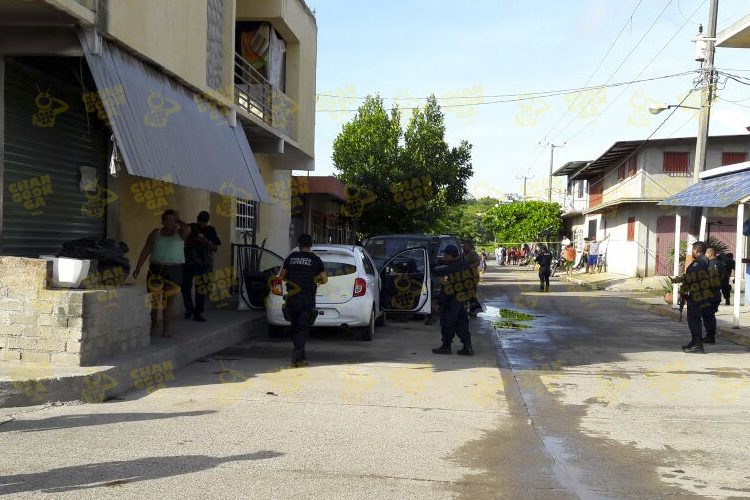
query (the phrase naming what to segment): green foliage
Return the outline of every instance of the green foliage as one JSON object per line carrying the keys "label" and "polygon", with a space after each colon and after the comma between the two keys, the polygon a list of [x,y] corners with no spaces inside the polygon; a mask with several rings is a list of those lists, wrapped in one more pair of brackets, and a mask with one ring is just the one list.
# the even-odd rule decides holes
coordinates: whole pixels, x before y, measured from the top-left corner
{"label": "green foliage", "polygon": [[484,217],[485,224],[494,233],[497,243],[516,244],[525,242],[546,241],[556,240],[562,224],[560,204],[541,201],[515,201],[513,202],[499,205],[488,210]]}
{"label": "green foliage", "polygon": [[[433,227],[449,206],[459,205],[467,194],[466,183],[473,173],[471,161],[471,145],[463,140],[458,147],[449,147],[444,138],[445,132],[444,115],[433,95],[422,109],[414,109],[405,131],[401,125],[401,112],[396,108],[386,111],[381,97],[368,96],[351,121],[345,124],[334,142],[332,158],[339,177],[346,184],[371,191],[376,197],[374,202],[365,206],[358,224],[360,232],[367,234],[398,232],[424,232]],[[427,176],[432,180],[431,194],[418,200],[413,208],[395,201],[393,190],[398,183],[415,179],[422,179]]]}
{"label": "green foliage", "polygon": [[[706,240],[707,247],[713,247],[717,250],[717,255],[721,255],[732,252],[729,246],[714,236],[709,236]],[[681,241],[680,244],[679,269],[679,273],[682,274],[685,272],[685,262],[687,253],[688,245],[686,241]],[[674,261],[674,248],[672,247],[669,251],[670,270],[672,268]]]}
{"label": "green foliage", "polygon": [[496,205],[500,203],[498,199],[488,197],[477,199],[469,198],[459,205],[448,206],[429,229],[429,232],[437,234],[449,234],[458,236],[462,238],[472,238],[477,244],[495,241],[493,231],[486,225],[484,218],[486,213]]}

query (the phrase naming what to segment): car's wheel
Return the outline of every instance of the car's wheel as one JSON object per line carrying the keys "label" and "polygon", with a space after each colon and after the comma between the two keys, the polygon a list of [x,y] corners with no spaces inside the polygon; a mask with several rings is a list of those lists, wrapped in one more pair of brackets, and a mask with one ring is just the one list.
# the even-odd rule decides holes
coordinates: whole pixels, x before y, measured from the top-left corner
{"label": "car's wheel", "polygon": [[285,329],[283,326],[269,325],[267,327],[267,332],[269,337],[272,338],[281,338],[285,336]]}
{"label": "car's wheel", "polygon": [[370,320],[368,325],[362,329],[362,341],[372,341],[375,331],[375,311],[373,310],[371,311]]}
{"label": "car's wheel", "polygon": [[384,310],[378,318],[377,318],[375,322],[375,326],[380,327],[385,326],[386,320],[386,313]]}

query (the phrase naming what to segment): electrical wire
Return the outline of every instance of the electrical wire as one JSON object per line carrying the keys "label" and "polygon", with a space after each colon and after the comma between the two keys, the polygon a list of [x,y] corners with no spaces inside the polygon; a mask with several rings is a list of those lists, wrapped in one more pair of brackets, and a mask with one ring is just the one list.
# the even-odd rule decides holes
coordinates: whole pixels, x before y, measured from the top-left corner
{"label": "electrical wire", "polygon": [[[460,104],[442,104],[441,107],[445,108],[460,107],[477,106],[502,103],[519,102],[558,96],[576,93],[588,90],[594,90],[606,88],[614,88],[643,82],[674,78],[698,72],[696,69],[673,74],[635,80],[598,85],[586,88],[568,89],[533,94],[525,94],[520,96],[517,94],[511,94],[514,98],[493,100],[482,102],[476,102]],[[355,112],[359,109],[317,109],[316,112]],[[420,107],[404,107],[399,109],[403,110],[420,109]],[[472,96],[473,99],[488,97],[489,96]]]}

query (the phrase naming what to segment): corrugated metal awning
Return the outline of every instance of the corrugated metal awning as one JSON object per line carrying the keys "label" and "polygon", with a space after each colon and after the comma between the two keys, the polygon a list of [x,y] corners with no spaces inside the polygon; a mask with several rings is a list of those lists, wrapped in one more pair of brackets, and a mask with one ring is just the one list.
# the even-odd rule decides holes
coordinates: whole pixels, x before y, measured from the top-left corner
{"label": "corrugated metal awning", "polygon": [[101,49],[95,52],[90,49],[85,34],[80,35],[85,56],[99,91],[98,97],[103,105],[128,172],[137,176],[159,179],[192,188],[240,196],[267,203],[271,201],[264,185],[256,162],[242,127],[231,126],[226,116],[207,100],[172,78],[141,61],[106,39],[101,39]]}
{"label": "corrugated metal awning", "polygon": [[750,171],[744,170],[742,171],[700,180],[686,189],[665,199],[659,205],[697,207],[708,207],[723,208],[741,201],[750,196]]}

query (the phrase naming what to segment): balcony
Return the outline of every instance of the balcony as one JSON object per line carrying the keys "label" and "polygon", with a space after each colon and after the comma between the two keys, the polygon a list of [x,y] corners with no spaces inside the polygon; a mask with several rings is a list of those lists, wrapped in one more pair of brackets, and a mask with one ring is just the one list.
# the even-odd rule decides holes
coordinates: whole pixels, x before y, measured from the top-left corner
{"label": "balcony", "polygon": [[299,106],[297,102],[293,100],[271,83],[247,61],[239,53],[235,53],[235,84],[234,88],[235,102],[240,109],[271,127],[282,135],[296,141],[296,119]]}

